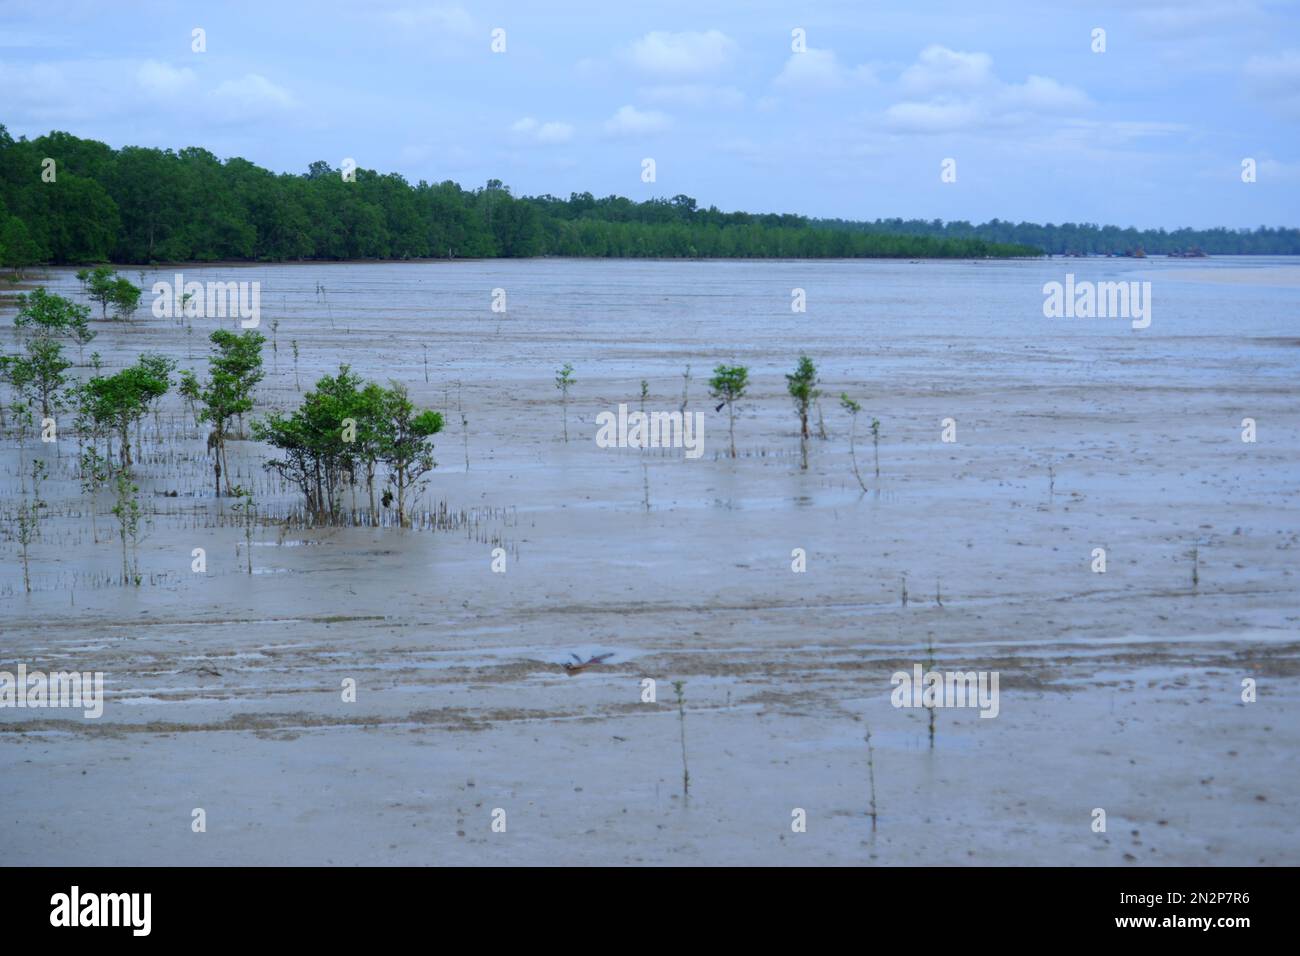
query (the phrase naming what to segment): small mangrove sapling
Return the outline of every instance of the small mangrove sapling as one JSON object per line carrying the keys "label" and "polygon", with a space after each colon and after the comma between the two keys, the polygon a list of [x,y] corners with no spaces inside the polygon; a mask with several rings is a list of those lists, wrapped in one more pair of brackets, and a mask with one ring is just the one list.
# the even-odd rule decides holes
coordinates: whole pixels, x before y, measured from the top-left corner
{"label": "small mangrove sapling", "polygon": [[[936,708],[934,702],[927,706],[929,713],[929,743],[930,749],[934,749],[935,734]],[[934,659],[933,636],[932,632],[927,634],[927,673],[933,673],[935,661]]]}
{"label": "small mangrove sapling", "polygon": [[564,442],[568,442],[567,427],[567,402],[569,390],[576,382],[573,376],[573,366],[567,362],[560,368],[556,370],[555,385],[561,392],[563,427]]}
{"label": "small mangrove sapling", "polygon": [[874,766],[874,752],[871,741],[872,735],[868,725],[865,735],[865,741],[867,746],[870,790],[870,815],[872,823],[872,831],[875,832],[877,828],[877,805]]}
{"label": "small mangrove sapling", "polygon": [[816,397],[817,372],[813,362],[807,355],[801,355],[794,373],[786,375],[787,389],[794,402],[800,423],[801,470],[807,470],[808,464],[807,443],[810,436],[808,422],[810,405]]}
{"label": "small mangrove sapling", "polygon": [[856,418],[861,410],[861,404],[850,398],[846,393],[842,393],[840,397],[841,406],[852,415],[851,423],[850,442],[851,461],[853,473],[863,492],[868,489],[860,474],[859,468],[856,459],[855,445],[856,429]]}
{"label": "small mangrove sapling", "polygon": [[689,773],[687,761],[684,708],[684,681],[673,681],[679,713],[681,752],[683,767],[683,796],[688,799],[689,795]]}
{"label": "small mangrove sapling", "polygon": [[728,411],[730,446],[730,455],[733,459],[737,457],[734,435],[734,424],[738,401],[744,397],[748,386],[748,368],[740,365],[733,366],[717,365],[709,384],[711,398],[720,401],[714,411],[719,411],[725,406]]}
{"label": "small mangrove sapling", "polygon": [[880,434],[880,424],[879,420],[873,417],[871,427],[873,442],[875,477],[879,478],[880,474],[879,459],[879,454],[878,450]]}

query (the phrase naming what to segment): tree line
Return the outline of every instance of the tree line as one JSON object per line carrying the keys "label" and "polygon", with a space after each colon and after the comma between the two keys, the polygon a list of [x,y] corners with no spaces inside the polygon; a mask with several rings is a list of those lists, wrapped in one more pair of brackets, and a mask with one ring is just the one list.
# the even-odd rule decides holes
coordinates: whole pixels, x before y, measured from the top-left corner
{"label": "tree line", "polygon": [[1230,229],[1223,227],[1204,229],[1141,229],[1086,223],[1041,224],[994,219],[982,224],[973,224],[967,221],[911,220],[893,218],[864,222],[824,219],[814,221],[820,228],[853,234],[874,234],[936,239],[964,240],[977,238],[994,243],[1027,245],[1049,255],[1132,255],[1140,251],[1147,255],[1177,255],[1201,252],[1207,255],[1300,255],[1300,229],[1260,227],[1253,229]]}
{"label": "tree line", "polygon": [[639,201],[574,192],[567,200],[551,196],[517,197],[498,179],[489,180],[482,188],[466,189],[451,181],[409,184],[402,176],[357,168],[353,182],[323,161],[313,162],[304,174],[277,174],[238,157],[222,161],[205,149],[114,148],[58,131],[31,140],[15,139],[0,125],[0,263],[18,271],[34,264],[143,263],[231,260],[253,261],[556,256],[591,257],[972,257],[1038,255],[1030,246],[975,236],[955,237],[838,229],[798,215],[724,212],[683,195]]}

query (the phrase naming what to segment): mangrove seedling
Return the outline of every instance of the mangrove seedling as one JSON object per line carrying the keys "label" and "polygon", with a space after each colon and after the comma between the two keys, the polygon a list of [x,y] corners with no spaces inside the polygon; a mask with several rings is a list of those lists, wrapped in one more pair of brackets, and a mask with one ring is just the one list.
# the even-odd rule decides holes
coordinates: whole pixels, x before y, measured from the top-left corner
{"label": "mangrove seedling", "polygon": [[879,420],[873,417],[871,425],[871,429],[873,438],[875,477],[879,478],[880,474],[878,449],[880,434],[880,424]]}
{"label": "mangrove seedling", "polygon": [[684,709],[684,681],[673,681],[673,686],[679,711],[681,754],[683,766],[683,794],[685,800],[689,798],[689,774],[687,762]]}
{"label": "mangrove seedling", "polygon": [[253,575],[252,550],[252,540],[254,524],[257,511],[253,496],[240,487],[239,491],[243,492],[241,502],[232,506],[232,510],[240,513],[243,520],[245,535],[245,546],[247,561],[247,571],[248,575]]}
{"label": "mangrove seedling", "polygon": [[874,767],[874,754],[871,741],[872,735],[868,725],[865,735],[865,741],[867,746],[870,790],[870,815],[872,823],[872,831],[875,832],[877,828],[877,806]]}
{"label": "mangrove seedling", "polygon": [[[927,707],[929,714],[929,743],[930,749],[934,749],[935,735],[936,707],[933,701]],[[927,636],[927,673],[934,673],[934,661],[933,635],[931,631]]]}
{"label": "mangrove seedling", "polygon": [[730,455],[733,459],[737,457],[734,435],[734,424],[738,401],[744,397],[748,386],[748,367],[738,365],[734,366],[717,365],[709,384],[711,397],[719,402],[714,411],[719,411],[725,406],[728,410],[730,446]]}
{"label": "mangrove seedling", "polygon": [[567,401],[569,390],[576,381],[573,377],[573,366],[566,362],[561,368],[557,369],[555,380],[556,387],[561,391],[564,441],[568,442],[567,429]]}
{"label": "mangrove seedling", "polygon": [[864,481],[861,477],[858,465],[856,461],[855,443],[856,431],[856,418],[861,410],[861,405],[846,394],[842,393],[840,397],[841,406],[852,415],[851,423],[850,444],[851,461],[853,473],[863,492],[868,490]]}
{"label": "mangrove seedling", "polygon": [[787,389],[793,400],[800,422],[801,470],[808,470],[807,442],[809,437],[808,417],[810,405],[816,397],[817,372],[813,362],[807,355],[801,355],[794,373],[786,375]]}

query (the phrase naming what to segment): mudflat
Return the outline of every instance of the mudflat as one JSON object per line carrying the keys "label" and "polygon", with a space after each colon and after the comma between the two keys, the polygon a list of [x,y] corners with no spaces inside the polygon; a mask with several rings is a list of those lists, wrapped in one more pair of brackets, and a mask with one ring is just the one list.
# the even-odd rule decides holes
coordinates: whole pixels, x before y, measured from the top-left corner
{"label": "mudflat", "polygon": [[[579,262],[559,260],[144,269],[145,303],[132,322],[96,322],[95,350],[110,372],[153,350],[203,374],[208,332],[236,321],[153,318],[148,286],[174,277],[260,282],[266,373],[255,414],[294,407],[316,379],[345,362],[367,379],[404,381],[418,405],[444,412],[437,466],[416,498],[415,528],[303,526],[296,492],[260,466],[271,452],[251,440],[231,443],[231,465],[259,506],[251,535],[233,499],[214,499],[205,435],[175,391],[146,423],[137,473],[146,520],[139,587],[119,582],[121,548],[108,494],[92,505],[81,491],[70,421],[51,445],[6,431],[0,462],[6,529],[0,573],[0,667],[104,674],[103,712],[0,708],[0,814],[11,864],[525,864],[606,863],[1276,865],[1300,863],[1300,709],[1299,552],[1300,356],[1293,260],[1277,260],[958,262]],[[1151,281],[1152,324],[1137,331],[1124,319],[1045,319],[1042,286],[1071,272],[1081,279]],[[703,412],[703,454],[597,446],[597,415],[642,406],[653,410]],[[932,668],[999,675],[998,716],[952,707],[925,708],[892,706],[892,674]],[[40,535],[30,548],[31,593],[26,593],[11,519],[34,455],[47,462]],[[817,361],[823,391],[803,472],[796,416],[783,379],[803,352]],[[717,363],[748,365],[752,386],[736,421],[736,459],[705,382]],[[555,369],[573,363],[566,440]],[[55,269],[43,283],[76,298],[72,273]],[[13,351],[12,303],[0,313],[7,350]],[[856,429],[839,394],[862,403]],[[603,657],[574,675],[562,665]]]}

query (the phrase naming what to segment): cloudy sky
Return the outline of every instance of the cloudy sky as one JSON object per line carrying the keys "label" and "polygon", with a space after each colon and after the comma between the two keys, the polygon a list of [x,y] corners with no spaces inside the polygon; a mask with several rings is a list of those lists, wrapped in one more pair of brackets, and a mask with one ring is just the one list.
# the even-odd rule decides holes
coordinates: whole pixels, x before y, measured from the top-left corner
{"label": "cloudy sky", "polygon": [[[708,0],[394,3],[279,0],[221,3],[0,1],[0,119],[16,137],[61,129],[116,145],[204,146],[223,158],[238,155],[278,171],[302,171],[315,159],[401,173],[413,181],[453,179],[470,186],[500,177],[518,194],[618,193],[638,198],[686,193],[723,208],[850,218],[902,217],[1102,222],[1141,226],[1300,225],[1300,9],[1294,0],[1143,0],[928,2]],[[956,159],[957,182],[940,182],[941,162]],[[1242,183],[1244,158],[1256,160],[1258,182]],[[656,162],[657,182],[640,181],[645,157]],[[205,31],[207,52],[192,51],[194,28]],[[1105,30],[1105,52],[1093,52],[1095,29]],[[504,31],[504,53],[491,49],[496,29]]]}

